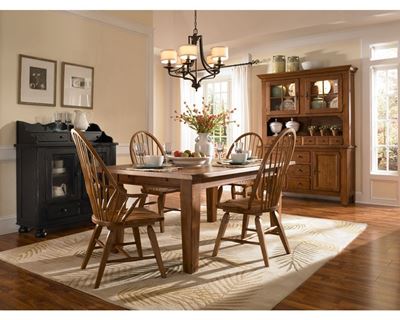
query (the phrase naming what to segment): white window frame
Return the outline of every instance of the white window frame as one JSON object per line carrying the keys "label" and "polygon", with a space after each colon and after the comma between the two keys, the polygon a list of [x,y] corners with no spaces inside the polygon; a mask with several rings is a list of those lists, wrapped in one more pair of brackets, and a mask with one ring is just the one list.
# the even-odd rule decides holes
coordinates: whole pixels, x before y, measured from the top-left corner
{"label": "white window frame", "polygon": [[[205,103],[207,104],[210,102],[207,100],[208,92],[208,85],[222,82],[227,82],[228,86],[227,93],[227,107],[231,106],[232,104],[232,77],[231,72],[226,72],[222,73],[222,71],[216,78],[204,81],[203,84],[203,95]],[[227,129],[227,136],[226,134],[227,140],[227,146],[229,146],[233,141],[233,133],[230,127],[232,126],[227,126],[226,131]]]}
{"label": "white window frame", "polygon": [[[377,111],[375,107],[374,107],[376,102],[374,100],[375,97],[374,92],[374,86],[373,82],[374,76],[374,72],[381,70],[395,69],[397,66],[397,73],[399,79],[400,73],[399,64],[393,64],[390,62],[386,64],[382,64],[382,60],[379,60],[380,63],[378,64],[371,65],[370,69],[371,87],[371,142],[371,174],[378,175],[391,175],[398,176],[399,172],[400,164],[398,159],[398,171],[390,170],[392,171],[384,170],[380,170],[376,167],[378,167],[376,154],[376,150],[379,146],[376,144],[377,136],[377,119]],[[398,82],[398,98],[400,88]],[[398,118],[397,120],[399,125],[399,111],[398,112]],[[385,135],[389,131],[387,126]],[[399,129],[398,132],[398,142],[400,141],[399,138]],[[388,133],[385,138],[389,139]],[[397,143],[397,147],[399,147],[399,143]],[[385,145],[388,147],[388,144]],[[399,106],[398,110],[400,110]]]}
{"label": "white window frame", "polygon": [[[372,60],[372,47],[378,45],[384,45],[384,43],[372,43],[368,46],[370,47],[368,58],[366,62],[368,66],[369,88],[369,106],[370,104],[369,112],[371,121],[370,122],[370,146],[371,144],[369,159],[370,159],[369,170],[371,175],[380,176],[399,176],[400,164],[400,158],[398,157],[398,171],[385,171],[377,169],[376,158],[376,147],[375,143],[376,127],[375,114],[376,110],[374,108],[374,94],[373,73],[377,70],[381,69],[385,69],[397,67],[398,77],[398,102],[400,103],[399,97],[400,91],[400,51],[399,49],[400,41],[392,41],[387,43],[387,45],[397,43],[398,52],[398,56],[395,58],[386,59]],[[398,111],[398,147],[400,140],[400,105]]]}
{"label": "white window frame", "polygon": [[[373,134],[372,86],[371,67],[387,64],[399,64],[400,58],[394,59],[370,60],[371,48],[373,44],[398,42],[398,52],[400,55],[400,36],[392,33],[393,27],[383,27],[372,30],[369,34],[365,34],[360,41],[361,57],[361,67],[356,77],[361,80],[362,85],[358,103],[356,107],[360,116],[356,121],[356,127],[360,127],[358,142],[360,154],[356,155],[358,161],[356,165],[358,169],[356,174],[361,174],[360,184],[357,188],[356,197],[356,202],[361,203],[379,205],[400,206],[400,175],[387,172],[379,172],[373,171],[373,155],[372,151],[373,141]],[[399,74],[399,83],[400,81],[400,72]]]}

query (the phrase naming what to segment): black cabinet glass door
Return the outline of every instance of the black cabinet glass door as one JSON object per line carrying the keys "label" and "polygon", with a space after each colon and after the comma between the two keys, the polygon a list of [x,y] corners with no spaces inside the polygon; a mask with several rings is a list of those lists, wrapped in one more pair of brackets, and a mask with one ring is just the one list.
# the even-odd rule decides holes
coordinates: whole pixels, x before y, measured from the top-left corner
{"label": "black cabinet glass door", "polygon": [[74,178],[78,175],[78,167],[77,158],[75,153],[70,153],[60,150],[52,150],[47,152],[46,170],[48,179],[46,198],[48,201],[71,200],[79,199],[79,194],[77,179]]}

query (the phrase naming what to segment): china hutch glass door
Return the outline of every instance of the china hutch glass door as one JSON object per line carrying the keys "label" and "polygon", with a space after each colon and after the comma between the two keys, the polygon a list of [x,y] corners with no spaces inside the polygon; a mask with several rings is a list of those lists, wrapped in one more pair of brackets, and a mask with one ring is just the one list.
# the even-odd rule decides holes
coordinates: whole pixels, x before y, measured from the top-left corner
{"label": "china hutch glass door", "polygon": [[267,113],[274,115],[283,114],[281,115],[290,114],[299,114],[299,84],[298,80],[289,80],[286,82],[269,82],[266,87]]}
{"label": "china hutch glass door", "polygon": [[337,74],[332,76],[328,76],[317,78],[309,79],[305,79],[305,101],[304,105],[306,113],[321,113],[334,112],[332,113],[342,112],[342,96],[341,92],[342,88],[341,78]]}

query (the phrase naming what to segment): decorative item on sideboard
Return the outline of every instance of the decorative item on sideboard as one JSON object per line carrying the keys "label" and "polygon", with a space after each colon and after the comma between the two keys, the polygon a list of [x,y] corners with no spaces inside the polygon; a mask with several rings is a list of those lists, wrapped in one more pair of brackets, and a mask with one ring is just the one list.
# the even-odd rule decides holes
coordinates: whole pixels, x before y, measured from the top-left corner
{"label": "decorative item on sideboard", "polygon": [[299,71],[300,61],[299,56],[290,56],[287,58],[286,71],[289,72]]}
{"label": "decorative item on sideboard", "polygon": [[327,135],[325,134],[328,129],[330,129],[330,127],[326,125],[323,125],[319,127],[320,135],[322,136]]}
{"label": "decorative item on sideboard", "polygon": [[282,128],[282,123],[278,122],[276,118],[275,121],[270,123],[270,127],[271,131],[275,134],[273,135],[276,136],[281,132]]}
{"label": "decorative item on sideboard", "polygon": [[273,73],[276,73],[285,72],[286,66],[285,56],[283,55],[275,55],[277,56],[273,56]]}
{"label": "decorative item on sideboard", "polygon": [[308,125],[308,129],[310,136],[314,136],[315,133],[317,129],[317,126],[313,125],[309,126]]}
{"label": "decorative item on sideboard", "polygon": [[338,136],[340,132],[341,128],[340,127],[336,125],[332,125],[331,127],[330,125],[330,129],[332,133],[332,136]]}
{"label": "decorative item on sideboard", "polygon": [[286,128],[292,128],[297,132],[299,130],[300,124],[299,122],[293,120],[293,118],[291,118],[290,121],[286,122]]}

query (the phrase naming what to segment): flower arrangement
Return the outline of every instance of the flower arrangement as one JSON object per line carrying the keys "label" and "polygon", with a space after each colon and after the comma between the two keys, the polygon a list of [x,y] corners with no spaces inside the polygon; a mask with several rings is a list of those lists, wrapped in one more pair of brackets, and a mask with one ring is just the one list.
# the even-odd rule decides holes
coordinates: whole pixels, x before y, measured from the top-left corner
{"label": "flower arrangement", "polygon": [[216,129],[221,126],[225,126],[231,123],[236,123],[236,120],[230,120],[230,115],[237,109],[226,111],[216,114],[211,114],[212,108],[212,104],[206,105],[203,98],[202,105],[202,110],[198,109],[194,103],[191,109],[188,104],[184,101],[185,108],[186,110],[180,114],[175,110],[176,115],[171,117],[176,121],[180,121],[187,125],[198,133],[211,133]]}

